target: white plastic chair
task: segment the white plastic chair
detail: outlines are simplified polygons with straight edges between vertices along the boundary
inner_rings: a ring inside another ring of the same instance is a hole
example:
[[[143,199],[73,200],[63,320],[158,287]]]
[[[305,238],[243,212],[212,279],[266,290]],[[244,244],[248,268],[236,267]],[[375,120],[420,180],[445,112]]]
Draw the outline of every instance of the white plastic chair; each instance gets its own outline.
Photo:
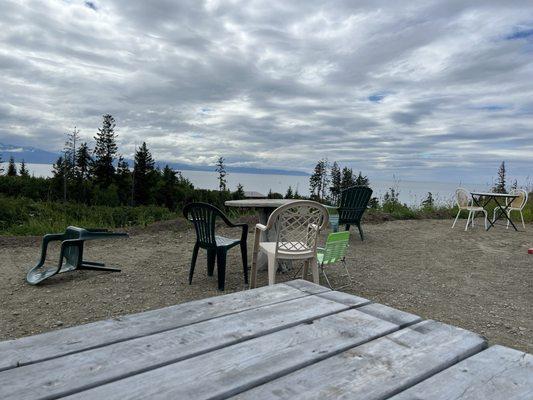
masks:
[[[474,220],[476,212],[483,212],[485,215],[485,230],[487,227],[488,212],[484,208],[480,206],[473,206],[472,203],[473,201],[469,193],[466,189],[462,188],[457,188],[455,192],[456,196],[456,203],[459,209],[456,217],[452,226],[452,230],[454,228],[458,219],[460,215],[461,211],[465,210],[469,212],[465,228],[466,232],[470,223],[474,226]]]
[[[510,205],[507,211],[507,215],[509,219],[512,211],[519,211],[523,227],[525,230],[525,224],[523,216],[522,211],[526,204],[528,199],[528,194],[526,190],[520,189],[512,189],[509,194],[519,196],[512,200]],[[495,209],[493,215],[494,220],[496,216],[496,212],[500,209]],[[506,200],[506,205],[509,205],[509,199]],[[507,220],[507,228],[509,228],[509,220]]]
[[[259,252],[266,253],[268,261],[268,281],[270,286],[275,283],[275,275],[277,268],[277,261],[281,259],[296,260],[304,260],[303,277],[306,277],[310,264],[314,282],[319,284],[319,274],[317,262],[317,245],[318,233],[328,225],[328,213],[325,207],[319,203],[307,200],[301,200],[286,204],[273,211],[269,218],[266,226],[261,224],[256,224],[250,284],[250,288],[255,288],[257,284],[257,260]],[[272,235],[275,235],[276,240],[271,242],[260,242],[261,231],[271,230]]]

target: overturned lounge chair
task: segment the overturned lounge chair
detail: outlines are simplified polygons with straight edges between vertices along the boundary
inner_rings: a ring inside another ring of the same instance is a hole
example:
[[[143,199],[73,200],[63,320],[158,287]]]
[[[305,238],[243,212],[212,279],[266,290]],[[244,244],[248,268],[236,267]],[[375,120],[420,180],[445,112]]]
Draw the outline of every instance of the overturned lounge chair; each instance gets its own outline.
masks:
[[[48,234],[43,237],[41,249],[41,258],[37,265],[27,273],[26,280],[30,284],[35,285],[56,274],[71,271],[78,269],[86,269],[101,270],[115,272],[120,272],[121,269],[105,267],[104,263],[94,262],[83,260],[84,241],[88,240],[103,239],[122,237],[128,237],[128,233],[119,233],[111,232],[106,229],[87,229],[71,226],[69,226],[64,233],[58,234]],[[53,266],[46,266],[45,263],[48,244],[52,241],[61,241],[60,255],[58,264]]]

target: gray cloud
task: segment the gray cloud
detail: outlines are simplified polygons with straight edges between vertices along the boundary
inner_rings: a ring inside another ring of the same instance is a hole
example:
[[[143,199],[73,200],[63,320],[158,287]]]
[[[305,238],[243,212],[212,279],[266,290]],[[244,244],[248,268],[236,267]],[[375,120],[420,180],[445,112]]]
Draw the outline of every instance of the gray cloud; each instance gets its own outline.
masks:
[[[385,1],[227,1],[209,0],[132,2],[127,0],[99,1],[6,1],[2,4],[0,40],[0,140],[7,143],[27,144],[53,151],[62,147],[63,133],[77,124],[85,138],[91,141],[104,113],[112,113],[117,121],[121,151],[129,157],[135,145],[146,139],[156,158],[202,164],[223,153],[231,164],[310,170],[316,160],[326,156],[376,177],[400,173],[404,178],[469,179],[492,176],[499,161],[505,159],[516,176],[531,175],[533,150],[533,7],[529,1],[416,1],[402,4]]]

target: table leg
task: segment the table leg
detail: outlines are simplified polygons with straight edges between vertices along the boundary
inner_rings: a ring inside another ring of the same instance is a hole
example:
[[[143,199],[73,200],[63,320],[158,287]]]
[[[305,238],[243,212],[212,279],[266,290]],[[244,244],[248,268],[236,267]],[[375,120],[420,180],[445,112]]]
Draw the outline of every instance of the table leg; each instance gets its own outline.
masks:
[[[500,204],[496,198],[494,198],[495,201],[500,211],[499,215],[496,216],[493,222],[495,222],[499,219],[500,219],[502,215],[508,220],[515,230],[516,231],[518,231],[517,227],[515,225],[510,218],[510,217],[507,212],[508,208],[510,207],[510,203],[505,205],[505,208]]]

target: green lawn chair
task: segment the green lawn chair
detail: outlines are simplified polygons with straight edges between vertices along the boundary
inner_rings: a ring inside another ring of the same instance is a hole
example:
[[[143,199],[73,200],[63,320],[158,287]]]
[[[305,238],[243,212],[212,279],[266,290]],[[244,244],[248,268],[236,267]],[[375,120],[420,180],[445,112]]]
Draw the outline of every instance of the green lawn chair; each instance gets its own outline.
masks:
[[[37,265],[27,273],[26,280],[29,284],[35,285],[56,274],[81,269],[101,270],[115,272],[120,272],[121,269],[105,267],[104,263],[94,262],[83,260],[84,242],[89,240],[115,238],[118,237],[128,237],[128,233],[119,233],[111,232],[105,229],[86,229],[72,226],[68,226],[65,233],[57,234],[48,234],[43,237],[41,249],[41,258]],[[61,241],[60,255],[58,264],[51,266],[45,266],[48,244],[53,241]]]
[[[364,236],[361,224],[361,220],[371,198],[373,191],[369,187],[361,186],[355,186],[342,190],[341,195],[340,203],[337,209],[338,217],[330,218],[330,224],[334,232],[338,231],[340,225],[345,225],[345,230],[348,231],[351,225],[356,225],[359,231],[361,240],[364,240]],[[328,210],[332,216],[333,214],[330,209]]]
[[[193,223],[196,233],[196,242],[194,247],[189,274],[189,283],[191,285],[198,253],[200,248],[207,250],[207,272],[208,276],[213,276],[215,261],[216,259],[217,267],[218,289],[223,291],[225,287],[225,280],[227,251],[236,246],[240,247],[243,265],[244,283],[248,284],[247,251],[247,243],[248,225],[244,223],[234,223],[229,220],[220,209],[206,203],[191,203],[184,206],[183,213],[186,219]],[[241,228],[241,238],[229,238],[215,235],[216,219],[219,218],[230,228]]]
[[[345,287],[352,283],[352,278],[345,263],[345,256],[349,241],[350,234],[348,230],[343,232],[335,232],[329,234],[324,248],[317,248],[317,260],[319,268],[323,274],[328,286],[332,289],[334,289],[331,284],[326,272],[332,265],[340,262],[344,268],[346,274],[342,276],[348,279],[347,283],[335,289],[339,289]]]

